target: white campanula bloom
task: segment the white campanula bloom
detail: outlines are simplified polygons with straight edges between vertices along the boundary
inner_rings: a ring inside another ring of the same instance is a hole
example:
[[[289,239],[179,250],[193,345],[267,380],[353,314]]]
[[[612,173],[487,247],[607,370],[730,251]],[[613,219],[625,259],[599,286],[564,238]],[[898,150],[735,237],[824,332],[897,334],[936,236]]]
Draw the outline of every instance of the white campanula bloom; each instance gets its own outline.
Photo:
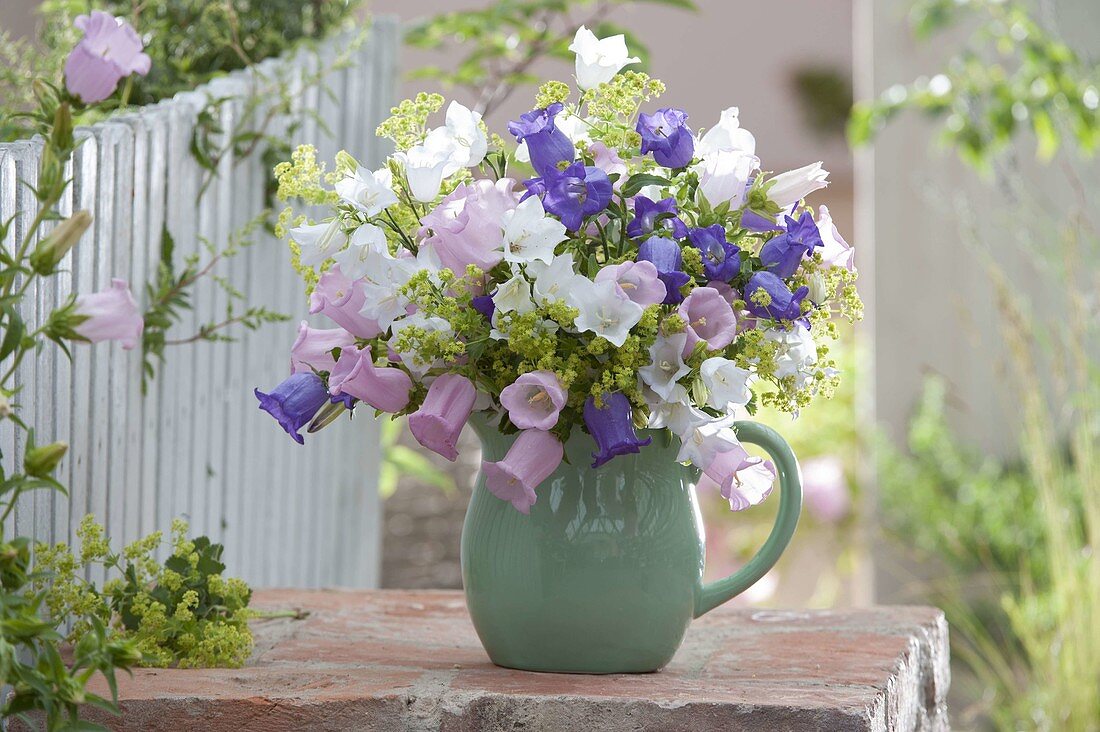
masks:
[[[740,127],[739,118],[739,110],[736,106],[722,110],[718,124],[706,131],[699,140],[695,148],[696,156],[703,157],[716,152],[735,151],[750,155],[755,155],[755,137],[747,130]]]
[[[549,265],[553,259],[555,246],[566,239],[566,228],[559,220],[547,216],[540,199],[533,195],[520,203],[514,210],[506,211],[503,215],[504,247],[504,259],[512,263],[523,264],[538,260]]]
[[[677,458],[678,462],[690,462],[700,469],[705,469],[710,466],[718,455],[739,448],[740,443],[733,429],[729,425],[734,421],[732,417],[713,419],[704,414],[705,420],[697,418],[692,420],[686,429],[680,433],[681,445]]]
[[[574,292],[571,304],[580,311],[573,324],[581,331],[590,331],[604,338],[619,348],[624,344],[631,330],[641,319],[644,309],[625,296],[614,282],[594,283],[586,279],[581,280],[586,284],[580,292]]]
[[[498,313],[516,312],[520,314],[530,312],[535,309],[535,304],[532,299],[531,285],[522,274],[518,273],[499,286],[492,299]]]
[[[398,199],[393,189],[392,174],[386,166],[373,172],[360,166],[356,172],[335,183],[334,189],[341,199],[369,216],[375,216],[391,205],[397,203]]]
[[[814,374],[817,360],[817,348],[809,330],[802,325],[795,323],[790,329],[772,328],[765,331],[765,338],[781,345],[777,358],[776,375],[781,378],[795,376],[800,387]]]
[[[302,265],[313,267],[321,264],[341,250],[349,239],[342,228],[341,220],[337,217],[330,222],[324,223],[303,225],[290,230],[289,235],[290,239],[298,244],[301,250],[300,261]]]
[[[766,184],[768,198],[781,209],[785,210],[790,208],[814,191],[827,187],[829,172],[823,168],[821,161],[803,167],[776,175]]]
[[[594,33],[582,25],[577,31],[568,49],[576,54],[575,72],[578,86],[584,90],[592,89],[602,83],[608,82],[626,65],[640,62],[639,57],[630,57],[623,34],[621,34],[598,40]]]
[[[415,260],[386,258],[376,253],[369,253],[368,258],[368,273],[362,280],[364,292],[366,296],[365,303],[359,312],[362,316],[378,322],[380,328],[385,330],[397,319],[406,315],[409,301],[400,291],[419,268]]]
[[[371,255],[377,255],[388,259],[392,259],[384,231],[380,227],[369,224],[364,224],[354,231],[350,237],[347,248],[338,253],[333,257],[339,265],[345,276],[353,280],[359,279],[368,274],[371,263]]]
[[[439,193],[445,170],[451,163],[454,153],[454,145],[446,140],[438,139],[433,141],[414,146],[404,153],[397,153],[395,156],[403,166],[405,170],[410,192],[415,200],[426,203],[434,201]]]
[[[854,249],[840,234],[834,223],[827,206],[823,205],[819,207],[819,217],[817,223],[823,246],[820,250],[823,263],[835,267],[842,267],[850,271],[854,271]]]
[[[720,357],[713,357],[705,360],[700,367],[700,376],[708,391],[708,406],[725,411],[748,404],[751,398],[751,392],[748,385],[751,377],[751,372],[738,366],[731,360]]]
[[[541,304],[558,301],[565,302],[572,305],[575,298],[575,294],[590,281],[575,272],[573,256],[567,253],[553,257],[549,265],[532,265],[528,268],[533,271],[536,276],[534,284],[534,291],[537,302]]]
[[[681,332],[670,336],[658,336],[650,348],[650,363],[638,371],[641,380],[656,394],[664,400],[670,400],[677,388],[683,389],[677,382],[689,373],[690,369],[685,363],[682,356],[687,337],[686,333]]]
[[[442,150],[449,150],[449,158],[444,168],[443,176],[448,177],[460,169],[479,165],[486,155],[488,143],[486,133],[482,125],[482,116],[479,112],[473,111],[456,101],[451,101],[446,112],[445,125],[430,131],[424,143],[427,148]]]
[[[435,364],[427,363],[415,353],[402,352],[394,348],[400,335],[406,328],[414,326],[421,328],[428,332],[438,332],[447,335],[453,335],[453,329],[446,319],[435,316],[426,316],[422,313],[418,312],[394,322],[392,326],[392,336],[387,344],[401,357],[402,363],[416,376],[417,380],[422,380],[424,376]]]

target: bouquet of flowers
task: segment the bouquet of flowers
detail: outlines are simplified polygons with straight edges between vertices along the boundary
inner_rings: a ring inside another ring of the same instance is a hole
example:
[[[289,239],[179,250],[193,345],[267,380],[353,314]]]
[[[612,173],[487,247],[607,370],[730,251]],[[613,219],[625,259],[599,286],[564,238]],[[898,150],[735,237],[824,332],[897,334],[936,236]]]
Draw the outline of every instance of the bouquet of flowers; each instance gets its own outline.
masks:
[[[507,125],[516,147],[488,132],[479,114],[454,101],[447,107],[443,126],[430,128],[427,120],[443,107],[442,96],[422,94],[401,103],[377,131],[397,148],[379,170],[365,169],[344,152],[328,174],[307,145],[276,169],[280,196],[329,210],[320,222],[284,210],[279,226],[289,236],[293,262],[308,286],[311,313],[327,316],[338,328],[319,329],[303,324],[291,352],[291,376],[269,393],[255,391],[261,405],[301,444],[300,429],[317,430],[348,409],[409,416],[410,431],[422,445],[453,461],[459,434],[474,411],[483,412],[505,432],[520,432],[504,460],[482,464],[489,491],[526,513],[538,498],[537,488],[563,461],[563,441],[579,430],[592,436],[592,468],[648,446],[635,429],[665,429],[681,444],[678,459],[702,470],[701,483],[715,487],[737,510],[764,500],[775,476],[771,463],[747,455],[731,426],[737,414],[765,404],[795,414],[818,394],[828,396],[839,379],[825,344],[836,335],[835,319],[861,317],[852,250],[836,230],[826,207],[813,211],[802,199],[828,184],[821,162],[776,175],[761,170],[753,136],[739,125],[737,108],[728,108],[708,130],[691,130],[685,110],[650,103],[665,91],[662,82],[623,68],[633,63],[622,36],[600,39],[582,26],[570,47],[576,54],[576,90],[557,80],[540,86],[534,109]]]

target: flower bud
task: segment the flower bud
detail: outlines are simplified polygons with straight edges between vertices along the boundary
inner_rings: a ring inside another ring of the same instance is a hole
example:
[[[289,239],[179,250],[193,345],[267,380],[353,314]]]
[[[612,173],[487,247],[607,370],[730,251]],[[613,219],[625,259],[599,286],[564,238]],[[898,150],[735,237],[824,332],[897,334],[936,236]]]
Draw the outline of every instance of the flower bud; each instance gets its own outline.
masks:
[[[53,272],[62,259],[77,243],[91,224],[93,217],[86,211],[82,210],[77,212],[59,224],[44,238],[39,242],[29,259],[30,264],[33,270],[40,275],[47,275]]]
[[[809,291],[808,296],[810,300],[816,304],[821,304],[825,302],[828,296],[826,283],[824,275],[819,271],[814,271],[808,279],[808,285]]]
[[[24,469],[27,475],[38,478],[46,478],[50,476],[68,450],[67,443],[58,441],[47,445],[35,447],[27,450],[24,460]]]

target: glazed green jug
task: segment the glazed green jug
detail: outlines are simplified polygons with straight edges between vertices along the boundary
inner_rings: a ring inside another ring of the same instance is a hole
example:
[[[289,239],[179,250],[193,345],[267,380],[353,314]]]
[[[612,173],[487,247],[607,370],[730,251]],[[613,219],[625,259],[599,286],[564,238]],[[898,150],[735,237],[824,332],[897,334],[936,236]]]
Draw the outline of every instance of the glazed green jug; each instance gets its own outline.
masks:
[[[598,469],[590,468],[594,444],[590,436],[577,429],[565,445],[566,460],[537,490],[537,501],[527,516],[487,491],[483,476],[479,476],[465,519],[461,542],[461,561],[467,605],[476,630],[491,660],[499,666],[535,671],[579,673],[653,672],[666,665],[678,648],[691,620],[727,601],[754,584],[774,565],[795,531],[801,508],[801,484],[797,462],[787,443],[774,430],[753,422],[737,422],[734,426],[740,440],[762,446],[776,464],[780,485],[780,504],[775,526],[759,553],[732,576],[704,585],[704,532],[694,487],[699,472],[676,462],[678,448],[663,430],[640,435],[654,440],[637,454],[617,457]],[[484,461],[502,460],[515,437],[503,435],[479,414],[470,420],[482,441]]]

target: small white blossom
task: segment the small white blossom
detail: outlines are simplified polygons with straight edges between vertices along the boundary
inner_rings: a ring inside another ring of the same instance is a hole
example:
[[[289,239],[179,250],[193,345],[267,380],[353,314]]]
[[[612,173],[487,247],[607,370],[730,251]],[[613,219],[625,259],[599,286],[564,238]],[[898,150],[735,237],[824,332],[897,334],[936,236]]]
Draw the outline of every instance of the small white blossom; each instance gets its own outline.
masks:
[[[555,246],[566,239],[566,228],[559,220],[546,216],[541,200],[536,196],[532,196],[522,202],[513,210],[505,212],[503,216],[504,244],[504,260],[513,263],[528,263],[537,259],[549,265],[553,259]]]
[[[463,168],[476,166],[482,162],[487,151],[487,137],[482,125],[482,115],[469,109],[457,101],[453,101],[449,104],[446,114],[445,125],[429,132],[424,145],[430,149],[449,150],[449,158],[444,168],[443,176],[448,177]]]
[[[602,83],[608,82],[626,65],[640,62],[639,57],[630,57],[624,36],[620,34],[599,40],[589,29],[582,25],[577,31],[568,49],[576,54],[575,70],[578,86],[584,90],[592,89]]]
[[[773,177],[766,185],[768,198],[777,205],[780,209],[787,210],[814,191],[827,187],[828,183],[827,179],[829,174],[822,166],[820,161],[801,168],[779,174]]]
[[[298,244],[301,250],[300,261],[302,265],[313,267],[321,264],[332,257],[343,248],[348,239],[342,228],[342,221],[337,217],[330,222],[310,225],[303,225],[290,230],[289,238]]]
[[[380,329],[385,330],[397,319],[405,316],[410,302],[400,291],[419,268],[413,259],[387,259],[376,253],[369,253],[368,258],[367,274],[362,281],[366,300],[359,313],[367,318],[378,322]]]
[[[700,138],[695,147],[695,156],[704,157],[713,153],[735,151],[751,156],[755,155],[755,138],[749,131],[740,127],[739,118],[739,109],[735,107],[730,107],[721,112],[719,123],[710,129]]]
[[[434,141],[432,145],[423,144],[412,147],[406,153],[397,153],[395,156],[404,167],[411,194],[414,199],[421,202],[432,202],[438,196],[444,175],[445,168],[449,165],[453,155],[454,146],[443,141]]]
[[[643,382],[663,399],[667,400],[671,398],[679,380],[689,373],[690,369],[684,362],[682,355],[687,337],[686,333],[681,332],[670,336],[658,336],[650,348],[650,363],[638,371]]]
[[[385,258],[392,259],[384,231],[379,227],[369,224],[364,224],[354,231],[350,237],[348,247],[334,256],[343,274],[354,281],[367,275],[371,264],[371,254]]]
[[[541,304],[557,301],[562,301],[573,306],[575,294],[589,282],[586,278],[574,272],[574,262],[571,254],[566,253],[553,258],[548,266],[539,262],[533,263],[528,268],[536,277],[534,285],[534,291],[537,302]]]
[[[706,422],[696,421],[680,434],[681,448],[677,457],[678,462],[690,462],[703,471],[710,466],[717,455],[739,448],[740,444],[735,432],[729,426],[731,419],[712,419],[708,418]]]
[[[623,295],[616,283],[608,281],[597,283],[584,279],[587,284],[580,293],[574,291],[571,305],[579,309],[579,314],[575,321],[575,326],[581,331],[590,331],[606,339],[619,348],[623,345],[631,330],[641,319],[644,309]]]
[[[708,391],[708,405],[718,410],[729,411],[736,407],[746,406],[751,398],[751,392],[748,386],[751,375],[750,371],[737,366],[733,361],[720,357],[713,357],[705,360],[700,367],[700,376]]]
[[[531,285],[522,274],[516,274],[510,279],[500,285],[492,298],[497,312],[503,313],[514,312],[520,314],[530,312],[536,308],[531,296]]]
[[[781,378],[795,375],[798,388],[802,387],[808,379],[812,377],[816,371],[817,353],[816,345],[808,329],[798,323],[789,329],[772,328],[765,331],[765,339],[781,344],[776,360],[776,375]]]
[[[389,206],[395,204],[398,200],[392,186],[392,175],[387,166],[373,172],[360,166],[356,172],[337,182],[334,187],[336,192],[342,200],[354,206],[368,216],[375,216]]]
[[[700,184],[699,188],[708,203],[714,206],[729,201],[733,207],[740,207],[743,203],[749,180],[760,165],[760,160],[755,155],[735,150],[717,150],[702,156],[700,162],[691,167],[698,176]]]

